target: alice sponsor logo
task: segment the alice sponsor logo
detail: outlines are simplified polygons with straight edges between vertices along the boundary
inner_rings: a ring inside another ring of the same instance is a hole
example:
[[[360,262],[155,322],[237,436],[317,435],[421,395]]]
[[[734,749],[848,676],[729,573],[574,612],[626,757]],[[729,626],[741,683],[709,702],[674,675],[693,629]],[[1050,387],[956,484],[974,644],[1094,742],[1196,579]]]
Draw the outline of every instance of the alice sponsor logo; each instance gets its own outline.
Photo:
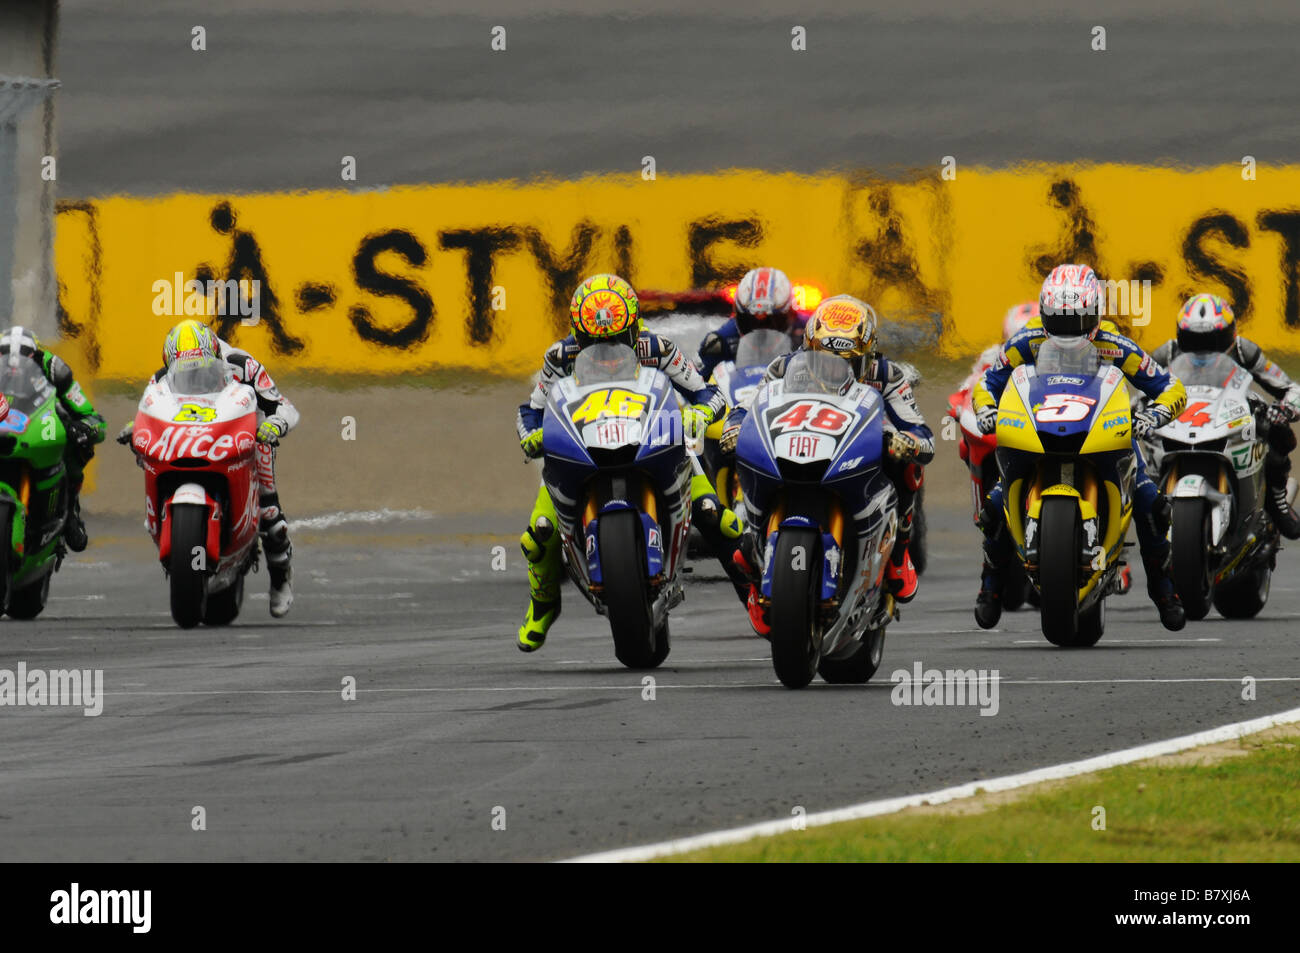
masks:
[[[891,702],[897,706],[979,706],[981,716],[995,716],[999,709],[999,670],[951,670],[923,669],[922,662],[916,661],[911,671],[900,669],[893,672],[891,677],[894,687],[891,691]]]
[[[28,669],[26,662],[18,662],[16,669],[0,669],[0,707],[81,707],[85,716],[96,717],[103,712],[103,670],[56,670]]]
[[[245,325],[254,326],[259,322],[261,311],[261,281],[257,279],[210,279],[205,282],[195,279],[185,280],[183,272],[176,272],[172,279],[159,279],[152,283],[154,315],[164,316],[240,316]]]
[[[234,453],[245,454],[251,451],[254,445],[254,435],[246,431],[235,433],[213,433],[212,428],[204,425],[174,426],[166,426],[156,437],[151,431],[145,429],[137,430],[134,439],[134,447],[151,458],[165,463],[182,458],[202,458],[214,463],[222,462]]]
[[[84,890],[74,881],[68,890],[58,890],[51,893],[50,923],[58,925],[130,925],[134,934],[148,933],[151,928],[151,890]]]

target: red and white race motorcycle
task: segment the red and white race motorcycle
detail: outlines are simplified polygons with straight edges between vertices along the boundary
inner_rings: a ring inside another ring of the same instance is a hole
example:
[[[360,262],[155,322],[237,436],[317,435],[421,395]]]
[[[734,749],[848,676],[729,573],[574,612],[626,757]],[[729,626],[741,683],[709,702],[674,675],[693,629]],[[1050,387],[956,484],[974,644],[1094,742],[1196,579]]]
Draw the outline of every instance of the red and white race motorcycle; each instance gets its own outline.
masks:
[[[146,526],[158,548],[159,558],[169,579],[171,615],[180,627],[228,624],[238,616],[244,596],[244,577],[258,562],[259,497],[256,458],[257,405],[253,389],[235,380],[226,362],[214,359],[182,369],[179,361],[159,380],[149,384],[140,402],[132,431],[132,448],[145,474]]]

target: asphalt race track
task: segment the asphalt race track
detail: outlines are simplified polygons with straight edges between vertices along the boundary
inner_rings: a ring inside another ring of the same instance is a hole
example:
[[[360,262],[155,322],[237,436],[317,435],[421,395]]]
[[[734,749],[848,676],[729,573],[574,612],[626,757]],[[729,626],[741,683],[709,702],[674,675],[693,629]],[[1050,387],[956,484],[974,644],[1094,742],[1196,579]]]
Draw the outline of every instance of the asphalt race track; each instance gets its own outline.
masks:
[[[749,634],[744,614],[715,568],[699,564],[673,622],[674,649],[658,673],[654,701],[643,700],[642,676],[616,664],[606,625],[568,588],[567,609],[545,650],[525,657],[512,646],[527,583],[508,535],[482,535],[482,527],[417,520],[377,536],[371,528],[297,533],[298,603],[284,622],[269,620],[263,575],[254,576],[244,616],[228,630],[179,631],[170,622],[161,571],[135,521],[91,522],[98,539],[58,575],[49,610],[34,623],[0,623],[5,656],[45,668],[103,668],[106,699],[98,718],[74,709],[8,708],[0,722],[0,840],[7,860],[549,860],[786,816],[798,805],[812,811],[1026,770],[1300,706],[1295,644],[1300,595],[1293,555],[1286,554],[1262,618],[1234,626],[1216,618],[1166,634],[1140,591],[1111,601],[1107,635],[1094,650],[1065,651],[1047,645],[1030,613],[1007,614],[1000,629],[984,634],[971,621],[976,539],[963,510],[934,510],[933,561],[919,596],[892,631],[878,681],[861,688],[814,685],[795,693],[776,683],[764,643]],[[890,703],[890,671],[924,667],[999,671],[999,712],[984,718],[975,707],[896,707]],[[508,570],[492,572],[491,547],[508,546]],[[1258,678],[1258,700],[1242,701],[1241,678]],[[206,810],[206,831],[190,829],[195,805]],[[356,700],[341,699],[344,677],[356,678]],[[505,830],[492,829],[495,808],[505,808]]]

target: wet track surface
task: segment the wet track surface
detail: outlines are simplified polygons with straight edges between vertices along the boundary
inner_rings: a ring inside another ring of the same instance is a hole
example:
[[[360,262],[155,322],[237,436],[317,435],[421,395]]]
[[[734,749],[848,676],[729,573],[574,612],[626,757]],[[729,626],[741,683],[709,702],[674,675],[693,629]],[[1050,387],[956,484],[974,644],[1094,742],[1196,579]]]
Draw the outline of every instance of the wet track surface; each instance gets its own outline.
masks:
[[[716,570],[700,564],[673,622],[674,651],[655,677],[654,700],[644,700],[642,676],[616,664],[606,625],[568,588],[565,613],[545,650],[525,657],[512,646],[525,589],[522,566],[508,537],[458,535],[463,528],[422,521],[379,535],[369,530],[298,534],[298,601],[290,618],[276,623],[267,616],[264,575],[253,576],[244,616],[230,629],[181,632],[170,624],[162,579],[145,538],[118,524],[58,575],[49,611],[34,623],[0,623],[4,667],[104,669],[104,713],[91,719],[76,709],[12,708],[0,710],[0,839],[8,860],[422,860],[556,859],[788,815],[1022,771],[1300,706],[1300,669],[1294,645],[1300,590],[1291,553],[1284,553],[1269,606],[1250,624],[1210,620],[1167,634],[1140,591],[1112,600],[1106,638],[1092,651],[1050,648],[1029,613],[1008,614],[997,631],[980,632],[970,618],[976,540],[962,510],[936,509],[932,563],[919,596],[891,632],[880,674],[866,687],[813,686],[794,693],[777,684],[766,651]],[[998,714],[982,717],[977,707],[901,707],[891,704],[889,673],[920,661],[924,668],[998,670]],[[491,546],[507,546],[508,569],[493,573]],[[1258,700],[1242,701],[1241,678],[1258,678]],[[195,806],[206,811],[206,831],[190,829]],[[341,698],[344,678],[356,678],[356,700]]]

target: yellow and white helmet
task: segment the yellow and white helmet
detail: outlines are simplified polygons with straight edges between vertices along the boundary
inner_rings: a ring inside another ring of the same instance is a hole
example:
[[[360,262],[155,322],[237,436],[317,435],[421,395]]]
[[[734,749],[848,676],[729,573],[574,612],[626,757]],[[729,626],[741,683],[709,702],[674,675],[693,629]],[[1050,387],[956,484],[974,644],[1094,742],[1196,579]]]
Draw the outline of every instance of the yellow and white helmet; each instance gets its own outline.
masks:
[[[219,358],[220,354],[219,340],[210,327],[194,319],[188,319],[179,323],[170,330],[164,342],[163,351],[164,366],[169,369],[176,360]]]

